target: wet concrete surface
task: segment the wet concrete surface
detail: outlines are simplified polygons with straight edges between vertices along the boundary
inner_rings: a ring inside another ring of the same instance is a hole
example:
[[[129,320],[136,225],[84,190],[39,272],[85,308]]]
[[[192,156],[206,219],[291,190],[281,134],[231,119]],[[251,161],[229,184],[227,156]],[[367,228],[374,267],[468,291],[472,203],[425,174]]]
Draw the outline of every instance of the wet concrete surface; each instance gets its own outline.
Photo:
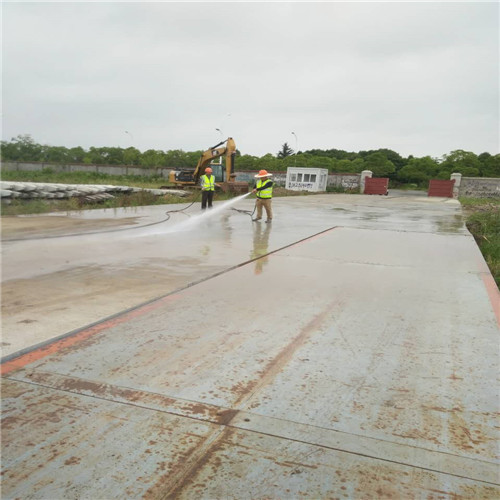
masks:
[[[495,293],[485,262],[463,223],[459,204],[455,201],[392,191],[389,196],[324,195],[275,198],[273,224],[252,223],[248,214],[226,209],[200,218],[198,204],[165,220],[169,206],[55,216],[50,235],[89,231],[73,222],[95,220],[97,230],[112,227],[123,231],[44,239],[38,233],[4,228],[2,290],[4,356],[2,448],[4,498],[360,498],[496,498],[500,497],[498,457],[498,321],[494,309]],[[36,349],[29,346],[74,330],[71,334]],[[254,200],[243,199],[234,208],[252,211]]]
[[[426,197],[403,197],[397,193],[389,197],[369,197],[346,195],[283,198],[273,201],[278,215],[271,227],[251,223],[248,215],[229,208],[214,217],[200,218],[199,203],[184,212],[165,213],[188,205],[177,205],[73,212],[65,215],[2,218],[2,332],[2,351],[4,356],[94,322],[123,310],[167,293],[268,252],[275,250],[333,226],[342,226],[371,229],[465,234],[459,207],[451,200],[437,204]],[[253,211],[254,200],[245,199],[233,208]],[[254,264],[258,273],[268,262],[264,259]]]

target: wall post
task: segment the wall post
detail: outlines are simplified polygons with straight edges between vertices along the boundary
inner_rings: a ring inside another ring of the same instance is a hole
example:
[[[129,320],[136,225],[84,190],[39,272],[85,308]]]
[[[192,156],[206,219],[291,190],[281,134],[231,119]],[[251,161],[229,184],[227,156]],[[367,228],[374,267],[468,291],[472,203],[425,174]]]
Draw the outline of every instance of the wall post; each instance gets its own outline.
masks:
[[[365,178],[367,177],[371,178],[373,174],[373,172],[368,170],[365,170],[361,172],[360,183],[360,193],[363,194],[365,189]]]
[[[458,173],[452,173],[450,177],[450,180],[455,180],[455,182],[453,188],[453,197],[454,199],[458,199],[460,188],[461,181],[462,177],[462,174]]]

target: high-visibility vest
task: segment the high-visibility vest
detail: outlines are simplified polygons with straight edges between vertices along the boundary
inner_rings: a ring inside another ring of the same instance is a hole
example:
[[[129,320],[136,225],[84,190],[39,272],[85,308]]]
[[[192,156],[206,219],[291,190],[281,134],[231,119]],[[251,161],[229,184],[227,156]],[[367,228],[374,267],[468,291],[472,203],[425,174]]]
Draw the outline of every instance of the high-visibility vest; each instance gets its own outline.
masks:
[[[256,196],[259,198],[264,199],[268,199],[272,198],[273,184],[271,180],[269,179],[261,180],[259,179],[256,184],[256,188],[258,189],[263,186],[265,188],[261,190],[256,192]],[[271,184],[267,187],[265,187],[267,182],[271,182]]]
[[[201,185],[203,190],[208,191],[214,191],[215,189],[215,176],[211,175],[212,176],[204,175],[202,176],[201,177]]]

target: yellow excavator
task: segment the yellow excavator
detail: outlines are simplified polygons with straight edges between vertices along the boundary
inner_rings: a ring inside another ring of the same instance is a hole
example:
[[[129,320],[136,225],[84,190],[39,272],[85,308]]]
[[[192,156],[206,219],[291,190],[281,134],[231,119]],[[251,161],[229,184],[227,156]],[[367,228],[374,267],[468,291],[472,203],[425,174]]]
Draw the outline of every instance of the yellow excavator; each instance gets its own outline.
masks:
[[[215,145],[202,153],[195,169],[183,169],[179,171],[171,171],[169,175],[169,182],[179,186],[188,187],[199,187],[199,179],[204,174],[207,167],[211,167],[218,187],[225,191],[230,191],[240,193],[244,193],[248,192],[248,183],[235,181],[236,174],[234,172],[234,161],[236,154],[236,147],[233,138],[229,138]],[[218,157],[222,160],[221,156],[225,156],[225,170],[223,167],[222,161],[218,163],[213,163]]]

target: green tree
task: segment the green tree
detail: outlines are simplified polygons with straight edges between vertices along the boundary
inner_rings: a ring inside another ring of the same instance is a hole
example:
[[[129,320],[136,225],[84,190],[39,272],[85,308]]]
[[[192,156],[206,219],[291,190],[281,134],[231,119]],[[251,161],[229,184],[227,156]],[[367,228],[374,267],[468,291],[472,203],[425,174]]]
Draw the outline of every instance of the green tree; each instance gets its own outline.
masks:
[[[171,168],[195,168],[201,154],[201,152],[194,152],[192,157],[182,150],[169,150],[164,154],[165,166]]]
[[[325,168],[329,170],[333,167],[335,160],[332,158],[325,156],[320,156],[304,153],[299,155],[304,162],[306,167],[311,168]]]
[[[269,153],[258,159],[256,163],[256,170],[264,169],[268,171],[274,171],[279,170],[280,164],[280,160],[271,154]]]
[[[394,166],[396,170],[396,172],[400,169],[405,165],[407,164],[407,161],[396,152],[392,150],[384,148],[373,151],[383,153],[388,160],[393,163]]]
[[[330,171],[332,171],[335,161],[335,159],[331,158],[325,158],[319,165],[318,163],[318,168],[326,168]]]
[[[140,161],[140,165],[148,168],[155,167],[166,166],[165,155],[163,151],[150,149],[145,152],[141,155]]]
[[[68,154],[68,160],[73,163],[84,163],[85,151],[82,147],[74,147],[69,149]]]
[[[478,156],[478,158],[481,163],[480,172],[482,177],[500,177],[500,154],[492,155],[489,153],[483,153]]]
[[[330,172],[345,173],[352,172],[351,167],[352,169],[352,161],[351,161],[347,159],[333,159],[333,164]]]
[[[235,167],[237,170],[250,171],[259,169],[257,165],[259,160],[258,157],[253,156],[249,155],[243,155],[237,159],[235,163]]]
[[[89,164],[106,164],[106,160],[102,155],[102,153],[101,148],[91,147],[90,147],[88,152],[87,153],[84,158],[84,163]]]
[[[462,150],[455,150],[444,156],[444,160],[440,165],[440,171],[439,176],[442,178],[448,178],[451,173],[460,173],[465,176],[471,176],[469,177],[479,176],[482,164],[475,153]]]
[[[372,171],[374,177],[388,177],[395,172],[395,167],[393,163],[386,158],[385,154],[380,152],[368,154],[364,159],[364,166],[366,170]]]
[[[357,173],[361,173],[362,171],[367,169],[364,160],[361,158],[357,158],[353,160],[352,159],[353,172]]]
[[[201,154],[201,151],[196,151],[194,152],[186,152],[186,163],[187,161],[186,167],[191,167],[195,168]]]
[[[316,149],[305,151],[305,153],[309,154],[316,156],[326,157],[338,160],[342,160],[346,159],[349,160],[353,160],[357,158],[359,154],[352,152],[348,152],[343,150],[333,149],[326,150]]]
[[[10,143],[6,143],[2,141],[2,159],[13,161],[42,161],[42,155],[43,149],[41,145],[36,143],[28,133],[23,135],[19,135],[14,138],[12,138]]]
[[[439,166],[436,160],[428,156],[421,158],[410,158],[407,165],[403,166],[397,173],[397,178],[403,182],[414,183],[421,185],[425,185],[431,179],[437,177],[439,170]]]
[[[123,156],[122,154],[124,164],[127,165],[139,165],[140,163],[141,152],[137,149],[134,147],[127,147],[123,152]]]
[[[282,146],[282,149],[278,152],[277,157],[282,159],[292,155],[294,153],[293,149],[291,149],[287,143],[286,141]]]
[[[119,147],[102,147],[101,150],[102,157],[105,159],[105,163],[109,165],[122,165],[125,163],[123,157],[123,149]]]
[[[358,173],[362,172],[365,168],[364,167],[364,161],[360,158],[353,160],[345,159],[337,160],[333,160],[334,162],[333,166],[331,171],[341,173]]]
[[[53,163],[66,164],[70,162],[70,154],[68,149],[64,147],[48,146],[42,146],[42,161],[49,162]]]

